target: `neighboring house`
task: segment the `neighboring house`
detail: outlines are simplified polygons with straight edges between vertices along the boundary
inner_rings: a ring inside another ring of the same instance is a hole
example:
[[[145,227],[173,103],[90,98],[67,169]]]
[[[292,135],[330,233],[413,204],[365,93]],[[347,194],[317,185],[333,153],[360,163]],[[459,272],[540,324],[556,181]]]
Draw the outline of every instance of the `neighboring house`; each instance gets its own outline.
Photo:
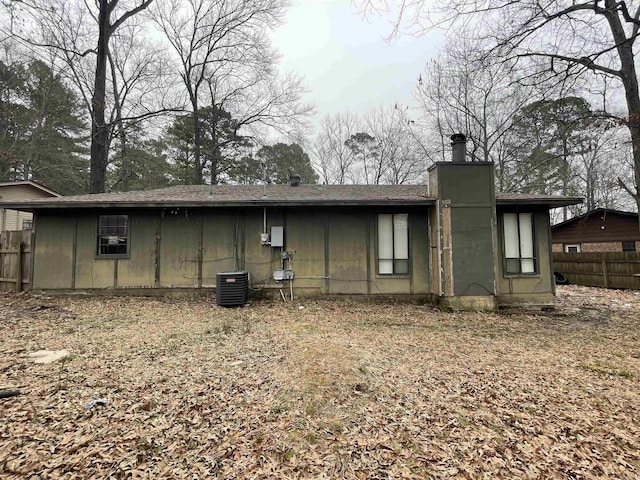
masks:
[[[638,220],[638,214],[634,212],[626,212],[603,208],[598,208],[564,222],[552,226],[553,252],[577,253],[584,252],[607,252],[640,251],[640,230]]]
[[[249,272],[252,289],[281,289],[279,293],[298,296],[323,294],[396,295],[438,301],[454,308],[493,309],[500,305],[518,303],[552,304],[555,288],[552,270],[549,209],[580,203],[578,198],[510,194],[494,195],[494,165],[482,162],[465,162],[464,136],[453,136],[454,162],[440,162],[429,168],[429,185],[371,186],[356,185],[178,186],[158,190],[65,197],[10,205],[36,214],[32,286],[36,290],[74,290],[119,289],[143,292],[216,287],[216,273],[243,270]]]
[[[17,181],[13,182],[4,182],[0,183],[0,231],[15,230],[26,230],[32,228],[32,222],[33,214],[29,212],[12,209],[2,208],[2,203],[34,200],[43,198],[60,197],[58,194],[32,181]]]

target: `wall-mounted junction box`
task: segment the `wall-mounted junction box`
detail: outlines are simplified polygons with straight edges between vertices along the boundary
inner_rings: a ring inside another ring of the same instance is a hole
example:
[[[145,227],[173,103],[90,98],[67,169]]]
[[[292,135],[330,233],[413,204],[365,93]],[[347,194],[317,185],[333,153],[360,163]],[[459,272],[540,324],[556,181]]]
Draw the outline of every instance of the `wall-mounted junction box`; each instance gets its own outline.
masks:
[[[267,233],[261,233],[260,237],[261,239],[261,244],[264,245],[269,245],[269,234]]]
[[[284,247],[284,226],[271,226],[271,247]]]
[[[289,269],[280,269],[278,270],[274,270],[273,275],[274,280],[278,281],[287,280],[291,280],[294,278],[294,274],[293,270]]]

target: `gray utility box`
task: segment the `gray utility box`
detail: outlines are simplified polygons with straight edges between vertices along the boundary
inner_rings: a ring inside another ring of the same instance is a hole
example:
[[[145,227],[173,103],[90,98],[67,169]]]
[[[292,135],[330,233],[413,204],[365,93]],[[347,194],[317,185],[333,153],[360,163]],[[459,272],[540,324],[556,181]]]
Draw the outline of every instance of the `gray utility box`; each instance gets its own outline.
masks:
[[[284,247],[284,226],[271,226],[271,247]]]
[[[279,270],[274,270],[273,275],[274,280],[279,281],[287,280],[291,280],[294,278],[294,274],[293,270],[289,269],[277,269]]]

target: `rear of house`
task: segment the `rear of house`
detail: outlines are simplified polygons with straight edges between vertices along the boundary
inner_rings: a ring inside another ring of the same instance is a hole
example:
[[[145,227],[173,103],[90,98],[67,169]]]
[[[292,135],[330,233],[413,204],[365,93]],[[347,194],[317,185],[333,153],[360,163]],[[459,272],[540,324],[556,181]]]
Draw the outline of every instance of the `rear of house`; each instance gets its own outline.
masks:
[[[429,169],[429,185],[372,186],[356,185],[179,186],[159,190],[69,197],[25,203],[17,207],[36,212],[32,289],[54,291],[89,290],[149,292],[198,291],[215,287],[218,272],[247,271],[253,291],[273,291],[285,295],[387,295],[441,302],[454,308],[493,309],[500,305],[516,303],[552,304],[555,287],[552,272],[549,208],[578,203],[576,198],[494,194],[493,164],[464,162],[464,139],[454,139],[454,162],[440,162]]]

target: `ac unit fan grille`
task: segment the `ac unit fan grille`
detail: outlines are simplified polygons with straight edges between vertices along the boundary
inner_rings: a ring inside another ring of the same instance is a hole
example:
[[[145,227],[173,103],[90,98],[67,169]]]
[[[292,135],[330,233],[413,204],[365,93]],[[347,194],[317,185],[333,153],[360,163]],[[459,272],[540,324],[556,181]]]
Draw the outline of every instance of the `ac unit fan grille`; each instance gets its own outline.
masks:
[[[248,303],[249,295],[249,287],[248,272],[244,271],[238,272],[226,272],[218,273],[216,277],[216,301],[218,306],[239,306]]]

